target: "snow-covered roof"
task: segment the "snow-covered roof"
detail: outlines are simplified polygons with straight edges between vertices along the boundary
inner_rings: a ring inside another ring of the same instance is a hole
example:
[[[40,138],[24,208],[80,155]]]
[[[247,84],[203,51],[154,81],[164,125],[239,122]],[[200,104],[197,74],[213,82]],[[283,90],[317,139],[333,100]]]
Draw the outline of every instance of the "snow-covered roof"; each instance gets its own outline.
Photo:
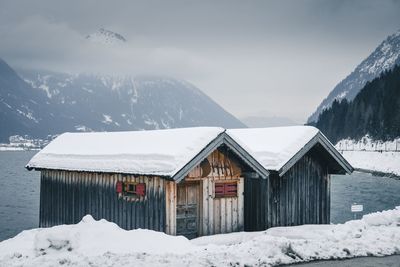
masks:
[[[259,162],[266,170],[279,170],[298,152],[320,132],[317,128],[309,126],[291,126],[287,127],[254,128],[240,129],[229,129],[225,132]]]
[[[224,132],[224,128],[212,127],[195,127],[193,128],[187,128],[160,130],[119,132],[75,133],[64,133],[58,137],[33,157],[27,165],[28,168],[56,169],[67,170],[101,172],[108,172],[172,176],[194,158],[197,154],[220,134]]]
[[[210,153],[220,145],[225,144],[231,149],[260,175],[265,178],[270,171],[279,171],[280,176],[289,168],[316,143],[320,142],[339,165],[348,172],[353,171],[349,163],[337,152],[332,144],[321,134],[317,128],[309,126],[292,126],[288,127],[234,129],[227,130],[217,127],[200,127],[144,131],[117,132],[81,133],[66,133],[59,136],[31,159],[26,168],[103,172],[168,176],[180,181],[188,172]]]

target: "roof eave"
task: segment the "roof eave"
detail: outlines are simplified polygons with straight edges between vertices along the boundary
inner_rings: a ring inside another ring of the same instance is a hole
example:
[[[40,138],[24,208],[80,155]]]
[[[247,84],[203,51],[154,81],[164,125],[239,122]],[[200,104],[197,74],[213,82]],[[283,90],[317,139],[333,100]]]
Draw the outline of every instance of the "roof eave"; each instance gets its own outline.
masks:
[[[287,162],[278,170],[279,176],[283,176],[287,171],[315,145],[319,142],[324,148],[335,160],[344,169],[347,174],[351,174],[354,170],[352,166],[348,162],[334,147],[324,135],[319,131],[301,150],[300,150]]]
[[[146,174],[144,173],[127,172],[111,171],[91,170],[80,170],[68,169],[58,168],[38,167],[33,167],[26,165],[25,168],[29,171],[35,170],[36,171],[42,171],[46,170],[57,171],[78,172],[97,173],[116,174],[121,174],[139,176],[161,177],[168,180],[173,180],[172,176],[170,175],[151,173]]]
[[[184,179],[188,173],[204,159],[216,149],[223,144],[227,145],[236,154],[247,164],[257,172],[262,178],[267,178],[270,172],[267,170],[259,163],[235,141],[224,131],[220,134],[212,141],[201,151],[189,162],[176,173],[171,178],[178,183]]]
[[[341,155],[330,141],[320,132],[318,132],[318,137],[320,142],[329,153],[334,157],[336,161],[340,164],[347,174],[351,174],[354,170],[354,169],[348,161]]]

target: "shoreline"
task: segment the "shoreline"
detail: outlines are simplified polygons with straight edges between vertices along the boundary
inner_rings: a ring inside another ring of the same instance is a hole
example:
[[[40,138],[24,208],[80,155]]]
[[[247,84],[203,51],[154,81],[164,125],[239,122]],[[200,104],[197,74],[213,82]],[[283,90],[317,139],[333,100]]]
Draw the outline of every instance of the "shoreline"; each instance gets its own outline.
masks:
[[[379,177],[385,177],[394,179],[399,180],[400,180],[400,175],[399,175],[392,173],[385,172],[372,170],[368,169],[358,168],[354,168],[354,170],[358,172],[370,174]]]
[[[31,149],[23,148],[16,148],[4,147],[0,147],[0,152],[15,152],[32,151],[39,151],[42,149],[40,148],[29,148]]]
[[[395,178],[400,178],[400,152],[390,151],[364,151],[341,151],[340,152],[348,162],[352,165],[354,169],[359,171],[373,174],[379,176],[387,176]]]

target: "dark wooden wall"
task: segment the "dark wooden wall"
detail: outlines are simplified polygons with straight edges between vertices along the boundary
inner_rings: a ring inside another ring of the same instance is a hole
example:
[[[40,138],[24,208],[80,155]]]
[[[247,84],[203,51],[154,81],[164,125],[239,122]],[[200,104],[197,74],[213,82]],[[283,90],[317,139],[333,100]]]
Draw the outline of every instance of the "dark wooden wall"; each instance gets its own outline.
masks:
[[[83,216],[90,214],[96,219],[104,219],[114,222],[125,229],[145,228],[160,231],[165,231],[165,210],[166,212],[165,193],[166,181],[159,177],[135,177],[128,175],[96,173],[43,170],[41,174],[40,207],[40,227],[46,227],[63,224],[71,224],[79,222]],[[146,183],[146,196],[135,199],[128,198],[116,193],[116,181],[131,181],[135,182]]]
[[[244,201],[245,209],[245,231],[258,231],[277,226],[288,226],[306,224],[325,224],[330,223],[330,177],[327,166],[314,155],[308,154],[302,158],[289,170],[280,178],[277,173],[273,173],[266,179],[245,178],[245,197]]]

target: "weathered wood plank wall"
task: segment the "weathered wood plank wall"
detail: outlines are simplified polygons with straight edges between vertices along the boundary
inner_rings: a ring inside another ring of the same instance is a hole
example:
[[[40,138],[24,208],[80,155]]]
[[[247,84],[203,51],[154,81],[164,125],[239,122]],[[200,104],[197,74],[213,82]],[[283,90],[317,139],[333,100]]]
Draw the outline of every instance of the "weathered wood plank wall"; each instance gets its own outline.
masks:
[[[40,227],[47,227],[62,224],[70,224],[79,222],[84,215],[89,214],[96,219],[104,219],[114,222],[124,229],[146,228],[161,231],[165,231],[166,220],[166,204],[165,189],[167,182],[163,179],[159,177],[149,177],[114,174],[79,172],[60,171],[52,170],[42,170],[41,175]],[[128,181],[142,183],[146,183],[146,195],[143,197],[133,198],[123,197],[116,193],[116,181]]]
[[[307,155],[301,159],[286,173],[280,178],[277,173],[272,173],[268,179],[259,179],[245,178],[245,217],[245,231],[258,231],[277,226],[286,226],[306,224],[325,224],[330,222],[330,176],[326,167],[314,157]]]
[[[177,196],[177,185],[175,182],[171,181],[165,181],[166,187],[166,194],[165,192],[166,200],[166,223],[165,232],[168,234],[172,235],[176,235],[176,218]]]
[[[244,180],[241,176],[241,167],[239,163],[230,157],[222,148],[221,150],[216,150],[207,157],[207,161],[194,168],[185,179],[185,181],[200,181],[200,197],[199,228],[199,235],[210,235],[214,234],[234,232],[243,230],[244,224]],[[238,182],[238,193],[237,197],[232,197],[216,198],[214,190],[216,182]]]
[[[199,226],[199,235],[207,235],[245,230],[250,231],[262,230],[276,226],[330,223],[330,177],[326,166],[313,156],[308,154],[301,159],[282,177],[273,172],[267,179],[244,177],[241,164],[222,149],[214,151],[207,159],[193,169],[183,181],[200,181]],[[62,224],[70,224],[79,222],[84,215],[90,214],[96,219],[103,218],[116,223],[124,229],[146,228],[165,232],[172,235],[176,235],[176,213],[177,183],[158,177],[150,177],[114,174],[42,170],[41,175],[40,227],[46,227]],[[130,181],[146,184],[146,196],[135,199],[122,197],[116,193],[116,181]],[[215,198],[215,183],[234,181],[238,184],[238,197]]]

